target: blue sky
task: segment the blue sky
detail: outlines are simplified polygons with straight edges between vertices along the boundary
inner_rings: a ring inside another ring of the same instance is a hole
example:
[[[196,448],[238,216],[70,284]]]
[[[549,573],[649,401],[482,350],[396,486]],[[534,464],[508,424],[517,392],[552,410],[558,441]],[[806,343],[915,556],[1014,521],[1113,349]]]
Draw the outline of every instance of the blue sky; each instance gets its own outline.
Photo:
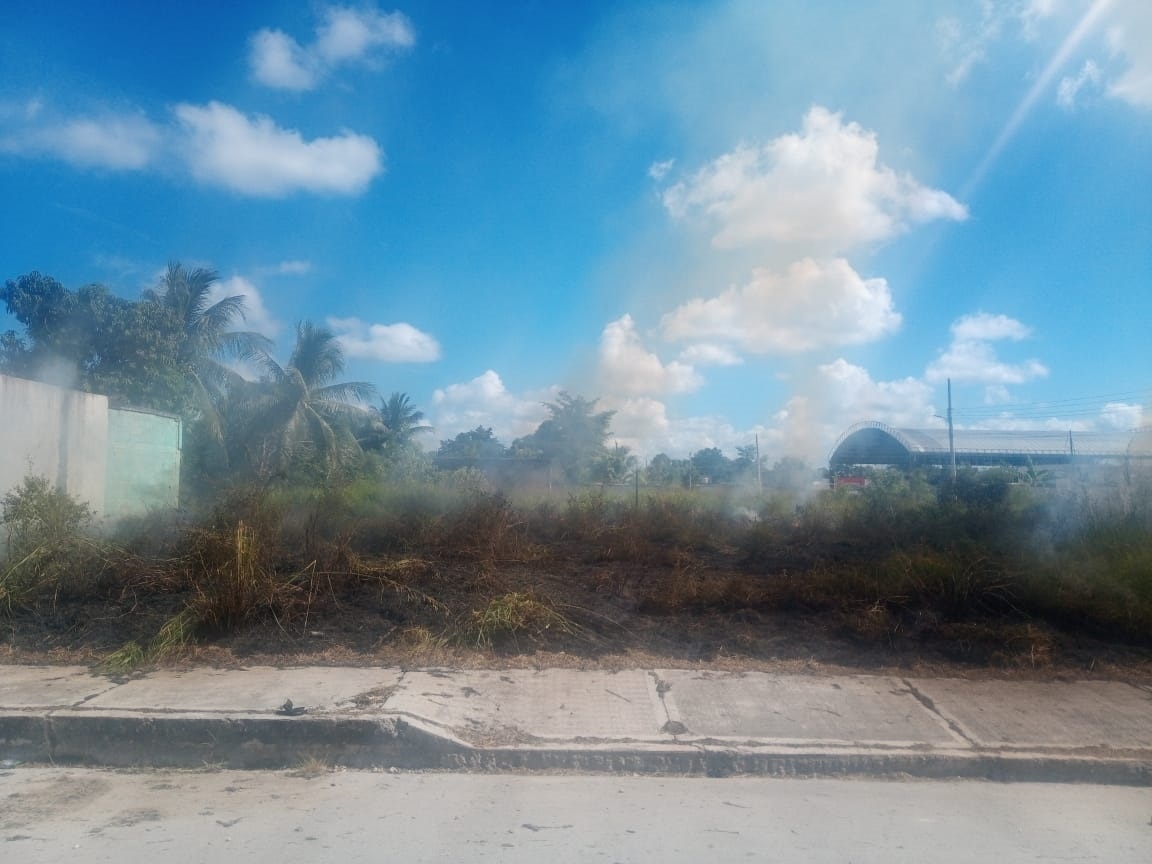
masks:
[[[937,2],[481,2],[410,2],[398,7],[278,1],[231,4],[8,0],[0,12],[0,277],[40,270],[75,288],[93,281],[135,298],[171,259],[220,270],[222,291],[247,295],[250,326],[272,336],[286,354],[295,320],[326,321],[343,339],[350,378],[409,393],[443,437],[483,424],[508,443],[542,420],[542,403],[567,388],[615,409],[614,435],[646,456],[759,442],[770,460],[789,453],[821,461],[840,432],[859,419],[918,427],[940,424],[950,377],[959,424],[1008,428],[1130,429],[1140,424],[1152,387],[1152,5],[1143,0],[941,0]]]

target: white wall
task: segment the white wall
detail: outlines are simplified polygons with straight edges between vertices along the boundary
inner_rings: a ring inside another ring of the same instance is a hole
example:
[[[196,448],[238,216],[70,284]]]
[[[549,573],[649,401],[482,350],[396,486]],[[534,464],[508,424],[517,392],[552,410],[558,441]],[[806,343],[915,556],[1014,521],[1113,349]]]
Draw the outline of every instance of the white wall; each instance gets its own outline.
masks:
[[[89,504],[98,516],[104,508],[108,446],[108,401],[105,396],[89,394],[13,377],[0,375],[0,497],[10,491],[29,474],[43,475],[54,485],[64,488],[69,494]]]

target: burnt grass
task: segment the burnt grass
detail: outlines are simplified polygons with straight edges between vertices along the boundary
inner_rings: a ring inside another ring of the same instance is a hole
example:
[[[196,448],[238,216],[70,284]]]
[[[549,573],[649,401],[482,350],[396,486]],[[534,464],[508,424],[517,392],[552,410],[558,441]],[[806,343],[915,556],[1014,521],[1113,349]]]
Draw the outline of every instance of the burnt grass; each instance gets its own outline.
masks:
[[[55,550],[73,558],[10,591],[0,618],[0,661],[77,662],[121,671],[161,664],[208,663],[463,665],[704,665],[730,669],[907,670],[948,675],[1105,676],[1152,682],[1152,577],[1124,542],[1140,546],[1147,534],[1044,538],[1033,514],[1007,510],[982,521],[966,508],[924,506],[881,515],[838,495],[809,510],[763,505],[757,514],[683,496],[648,497],[639,503],[592,492],[518,506],[499,493],[456,494],[431,501],[349,501],[346,490],[338,495],[235,497],[205,514],[147,519],[98,544]]]

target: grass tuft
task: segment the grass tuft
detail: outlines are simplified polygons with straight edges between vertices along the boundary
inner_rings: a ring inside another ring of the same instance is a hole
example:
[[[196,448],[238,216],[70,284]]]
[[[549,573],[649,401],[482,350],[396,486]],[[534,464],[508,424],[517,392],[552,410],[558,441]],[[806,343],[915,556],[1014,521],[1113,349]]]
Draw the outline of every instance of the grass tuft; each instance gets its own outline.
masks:
[[[480,647],[504,647],[510,645],[518,647],[522,638],[539,645],[546,636],[557,634],[573,635],[577,628],[573,622],[559,612],[549,603],[522,592],[509,592],[489,600],[482,608],[472,611],[463,632],[465,639]]]

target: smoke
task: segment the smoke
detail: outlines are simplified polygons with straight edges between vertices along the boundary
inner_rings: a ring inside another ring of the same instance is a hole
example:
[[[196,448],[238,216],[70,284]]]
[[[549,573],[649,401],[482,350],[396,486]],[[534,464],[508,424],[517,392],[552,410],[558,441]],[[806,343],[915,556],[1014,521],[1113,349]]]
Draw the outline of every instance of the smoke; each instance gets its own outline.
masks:
[[[30,377],[35,380],[58,387],[66,389],[76,389],[80,380],[80,374],[76,362],[57,356],[51,355],[41,361],[34,369]]]

